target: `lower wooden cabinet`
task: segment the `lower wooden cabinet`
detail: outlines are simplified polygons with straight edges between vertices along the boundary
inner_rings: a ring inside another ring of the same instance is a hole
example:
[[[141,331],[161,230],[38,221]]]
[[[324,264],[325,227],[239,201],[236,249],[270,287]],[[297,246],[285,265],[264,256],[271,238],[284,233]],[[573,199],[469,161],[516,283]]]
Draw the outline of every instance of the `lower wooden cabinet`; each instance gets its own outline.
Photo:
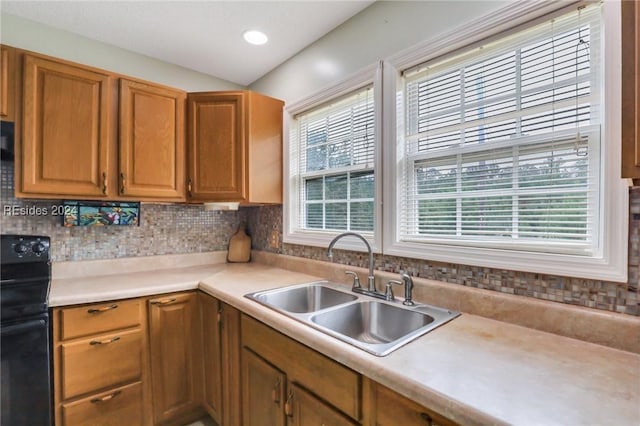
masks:
[[[140,425],[145,424],[141,408],[144,404],[143,397],[143,386],[141,382],[136,382],[128,385],[62,405],[62,420],[64,425],[83,426],[107,426]]]
[[[261,426],[354,425],[453,426],[453,422],[294,340],[215,298],[201,292],[192,291],[179,293],[52,309],[55,425],[60,426],[116,426],[186,425],[208,413],[219,426]]]
[[[379,426],[394,426],[398,425],[409,426],[454,426],[456,423],[428,409],[382,385],[370,381],[368,405],[370,418],[369,424]]]
[[[154,425],[185,424],[200,417],[203,413],[201,409],[201,392],[200,341],[199,337],[200,329],[198,310],[197,292],[175,294],[149,299],[148,304],[150,343],[150,364]]]
[[[146,317],[141,299],[53,309],[52,316],[55,425],[60,426],[90,425],[94,426],[121,425],[151,425],[151,420],[145,400],[148,396],[147,384],[147,348]]]

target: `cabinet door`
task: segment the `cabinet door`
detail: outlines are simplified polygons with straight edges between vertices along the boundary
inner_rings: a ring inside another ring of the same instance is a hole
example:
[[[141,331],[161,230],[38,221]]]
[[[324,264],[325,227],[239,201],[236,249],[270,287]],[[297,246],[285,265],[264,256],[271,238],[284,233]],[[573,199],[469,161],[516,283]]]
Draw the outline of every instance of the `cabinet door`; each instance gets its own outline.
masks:
[[[285,412],[287,416],[287,426],[294,426],[321,425],[326,426],[350,426],[358,424],[341,414],[335,409],[318,399],[313,395],[294,383],[288,383],[287,400],[285,404]],[[396,425],[406,425],[400,422]]]
[[[221,302],[214,298],[205,294],[200,294],[203,339],[204,403],[205,408],[209,414],[217,423],[221,423],[222,403],[222,355],[220,327],[222,311],[221,308]]]
[[[15,84],[16,86],[15,75],[15,49],[7,46],[0,46],[0,119],[8,121],[14,121]]]
[[[184,113],[185,93],[178,90],[173,90],[140,82],[121,79],[119,97],[120,115],[119,124],[120,128],[119,149],[119,193],[126,196],[177,199],[184,198],[185,169],[184,158]]]
[[[245,347],[242,352],[242,392],[243,426],[276,426],[285,424],[284,402],[284,389],[286,385],[286,378],[283,373]]]
[[[374,413],[372,424],[378,426],[393,426],[397,425],[410,426],[454,426],[455,423],[437,414],[393,391],[379,384],[373,384],[373,397],[371,403],[371,408]]]
[[[154,419],[154,424],[161,424],[185,417],[196,411],[200,403],[200,398],[196,365],[195,352],[197,348],[195,336],[197,332],[196,321],[197,305],[196,293],[169,295],[149,300],[151,378]]]
[[[190,94],[188,98],[188,151],[189,177],[188,190],[190,199],[197,201],[243,201],[247,196],[245,121],[245,97],[243,92],[226,92],[221,94]]]
[[[622,177],[634,179],[635,186],[640,184],[640,52],[640,5],[633,1],[625,1],[621,2],[622,14],[622,82],[623,86],[622,97]]]
[[[36,194],[58,194],[68,196],[103,196],[107,194],[109,129],[109,89],[111,81],[108,75],[80,67],[25,54],[24,59],[22,163],[22,192]]]

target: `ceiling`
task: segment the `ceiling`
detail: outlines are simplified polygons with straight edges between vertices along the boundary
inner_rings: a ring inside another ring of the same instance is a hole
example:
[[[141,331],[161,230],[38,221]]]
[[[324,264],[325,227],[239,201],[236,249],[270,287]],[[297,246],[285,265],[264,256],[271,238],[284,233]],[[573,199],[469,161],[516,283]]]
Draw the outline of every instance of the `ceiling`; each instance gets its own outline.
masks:
[[[130,1],[1,1],[2,12],[38,22],[67,31],[246,86],[258,79],[289,58],[371,4],[374,0],[360,1]],[[257,29],[269,35],[269,42],[261,46],[250,45],[243,40],[242,33],[248,29]]]

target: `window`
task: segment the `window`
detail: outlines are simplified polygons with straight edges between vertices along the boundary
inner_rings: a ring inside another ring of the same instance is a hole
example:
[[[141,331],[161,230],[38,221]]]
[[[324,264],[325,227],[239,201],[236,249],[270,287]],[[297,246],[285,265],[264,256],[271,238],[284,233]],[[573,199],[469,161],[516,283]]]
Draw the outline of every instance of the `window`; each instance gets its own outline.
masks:
[[[433,60],[403,68],[402,59],[390,60],[384,74],[397,76],[385,79],[385,99],[393,99],[397,133],[395,147],[385,150],[385,176],[395,176],[397,180],[385,193],[385,242],[384,253],[440,261],[593,278],[624,280],[626,276],[626,191],[619,179],[619,130],[616,113],[619,109],[619,69],[605,68],[607,63],[616,63],[617,48],[603,49],[616,44],[616,8],[605,3],[556,12],[554,16],[469,46],[443,55],[441,49]],[[461,45],[454,33],[449,43]],[[603,8],[609,23],[603,26]],[[603,28],[610,28],[605,39]],[[426,46],[424,57],[430,55]]]
[[[353,88],[349,87],[331,99],[303,109],[294,107],[290,110],[288,155],[289,181],[288,200],[289,216],[285,218],[285,241],[306,244],[326,246],[331,239],[340,232],[352,231],[361,233],[375,246],[376,219],[379,215],[376,206],[376,143],[377,131],[374,80],[369,77]]]
[[[405,209],[400,217],[400,237],[407,241],[442,241],[519,249],[592,254],[598,220],[599,179],[598,162],[600,138],[599,53],[599,15],[591,11],[571,14],[478,49],[459,58],[425,66],[405,76],[406,105],[405,166],[403,172]]]

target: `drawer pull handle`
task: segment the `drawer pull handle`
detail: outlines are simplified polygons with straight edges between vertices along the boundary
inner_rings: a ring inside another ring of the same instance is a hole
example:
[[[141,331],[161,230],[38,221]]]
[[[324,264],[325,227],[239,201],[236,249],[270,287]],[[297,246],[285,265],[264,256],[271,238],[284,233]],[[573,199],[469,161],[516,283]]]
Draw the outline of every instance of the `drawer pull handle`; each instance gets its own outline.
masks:
[[[170,298],[172,299],[156,300],[154,300],[150,301],[150,304],[155,305],[164,305],[172,303],[176,301],[178,299],[174,298]]]
[[[121,172],[120,174],[121,182],[121,194],[125,194],[126,188],[126,174]]]
[[[192,181],[193,180],[189,179],[187,185],[187,190],[189,197],[191,197],[193,193],[192,192]]]
[[[103,340],[94,340],[90,341],[90,345],[94,346],[95,345],[104,345],[108,344],[113,343],[120,340],[121,338],[118,336],[116,336],[111,339]]]
[[[427,413],[422,412],[420,415],[421,419],[425,421],[427,425],[432,426],[433,424],[433,420]]]
[[[278,377],[273,389],[272,390],[272,398],[273,402],[279,405],[280,401],[280,395],[281,377]]]
[[[90,400],[91,403],[96,403],[105,402],[110,400],[121,394],[121,391],[119,390],[112,393],[99,398],[95,398]]]
[[[92,308],[87,310],[87,312],[91,314],[95,313],[99,313],[104,312],[115,309],[119,306],[116,304],[112,304],[112,305],[99,308]]]
[[[293,408],[292,403],[293,405],[293,399],[294,395],[292,390],[290,390],[288,396],[287,400],[285,404],[285,412],[286,416],[291,417],[293,417]]]

